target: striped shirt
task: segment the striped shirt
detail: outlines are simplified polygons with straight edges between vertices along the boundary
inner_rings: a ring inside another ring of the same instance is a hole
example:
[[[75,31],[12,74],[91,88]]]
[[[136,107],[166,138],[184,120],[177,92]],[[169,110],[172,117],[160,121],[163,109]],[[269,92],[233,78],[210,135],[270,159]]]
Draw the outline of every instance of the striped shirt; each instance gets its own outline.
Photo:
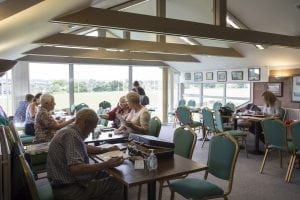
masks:
[[[71,125],[59,130],[56,135],[52,140],[50,144],[48,153],[47,162],[47,174],[49,181],[52,185],[57,185],[75,183],[81,181],[86,181],[91,180],[91,175],[87,175],[75,176],[71,175],[69,168],[71,165],[84,163],[88,164],[89,160],[87,152],[86,144],[84,143],[84,139],[76,125]]]

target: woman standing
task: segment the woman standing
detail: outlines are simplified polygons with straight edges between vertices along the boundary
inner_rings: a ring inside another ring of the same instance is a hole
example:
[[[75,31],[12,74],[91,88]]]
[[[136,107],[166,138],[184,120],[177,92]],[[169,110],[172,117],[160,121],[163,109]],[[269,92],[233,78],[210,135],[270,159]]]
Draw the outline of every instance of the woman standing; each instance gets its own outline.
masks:
[[[40,96],[43,94],[41,93],[37,93],[34,97],[31,103],[27,106],[25,118],[25,133],[26,135],[30,135],[34,136],[35,135],[34,122],[38,107],[38,106],[40,103]]]

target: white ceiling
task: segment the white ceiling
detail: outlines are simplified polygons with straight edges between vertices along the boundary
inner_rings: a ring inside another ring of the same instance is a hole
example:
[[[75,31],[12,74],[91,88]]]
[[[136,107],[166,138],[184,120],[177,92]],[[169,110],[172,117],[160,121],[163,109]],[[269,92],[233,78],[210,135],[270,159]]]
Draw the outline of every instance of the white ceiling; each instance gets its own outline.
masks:
[[[127,0],[97,0],[93,1],[85,0],[46,0],[38,4],[14,15],[0,21],[0,59],[17,59],[23,56],[22,53],[38,46],[31,44],[34,41],[67,29],[68,27],[47,22],[54,17],[88,7],[90,4],[96,7],[107,8],[117,4],[125,2]],[[201,61],[201,63],[184,63],[168,62],[168,64],[180,71],[194,71],[231,68],[240,68],[252,66],[268,66],[272,68],[283,67],[296,68],[300,68],[300,49],[296,49],[271,46],[264,50],[259,50],[252,45],[248,44],[228,43],[209,40],[197,39],[202,45],[228,47],[232,47],[244,55],[246,58],[234,58],[192,55]],[[244,24],[252,30],[276,33],[296,36],[300,36],[300,10],[296,7],[300,4],[300,0],[227,0],[228,11],[241,21]],[[212,23],[212,0],[167,0],[167,17],[194,21],[204,23]],[[155,0],[150,0],[135,6],[131,7],[123,11],[145,14],[155,15]],[[141,39],[144,35],[139,33],[135,33],[131,35],[135,39]],[[169,37],[167,41],[178,42],[183,42],[175,37]],[[153,40],[155,35],[147,34],[147,40]]]

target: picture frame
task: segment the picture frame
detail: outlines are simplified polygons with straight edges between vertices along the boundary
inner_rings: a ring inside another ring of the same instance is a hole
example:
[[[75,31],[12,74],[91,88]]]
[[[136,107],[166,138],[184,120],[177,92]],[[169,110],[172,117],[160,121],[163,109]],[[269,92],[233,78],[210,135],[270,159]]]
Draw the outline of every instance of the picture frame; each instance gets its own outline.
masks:
[[[213,72],[206,72],[206,80],[213,80]]]
[[[293,76],[292,79],[292,102],[300,102],[300,75],[298,76]]]
[[[189,71],[188,73],[184,73],[184,80],[188,81],[192,80],[191,75],[191,74]]]
[[[203,73],[201,72],[195,72],[194,75],[194,82],[202,82],[203,80]]]
[[[231,79],[234,80],[243,80],[243,71],[232,71],[231,74]]]
[[[248,81],[260,81],[260,68],[249,68],[248,71]]]
[[[217,81],[220,82],[226,82],[227,80],[227,72],[225,71],[218,71],[217,74]]]
[[[282,97],[283,95],[283,82],[268,82],[270,83],[266,83],[265,88],[266,90],[271,92],[277,97]]]

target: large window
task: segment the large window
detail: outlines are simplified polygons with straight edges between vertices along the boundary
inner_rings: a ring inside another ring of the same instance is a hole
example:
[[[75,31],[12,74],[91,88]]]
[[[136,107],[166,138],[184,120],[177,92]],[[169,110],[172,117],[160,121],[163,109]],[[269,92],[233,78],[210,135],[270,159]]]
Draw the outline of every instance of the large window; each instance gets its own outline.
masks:
[[[69,108],[69,65],[65,64],[55,64],[33,63],[29,63],[30,90],[30,93],[35,94],[39,92],[48,93],[54,96],[56,104],[55,109]]]
[[[185,84],[184,96],[183,94],[183,96],[186,101],[187,104],[189,100],[194,100],[196,103],[196,107],[200,107],[200,103],[201,99],[200,96],[201,84]]]
[[[114,108],[118,102],[120,97],[124,95],[128,92],[128,66],[108,66],[100,65],[102,66],[92,65],[74,65],[74,103],[77,104],[82,103],[86,103],[91,109],[97,110],[100,102],[105,100],[111,103]]]
[[[145,89],[146,94],[149,98],[150,99],[150,103],[149,107],[156,109],[155,110],[155,112],[151,114],[153,115],[151,116],[158,116],[161,120],[162,118],[162,69],[157,67],[133,67],[133,81],[137,80],[138,81],[139,81],[141,86]]]
[[[1,77],[0,78],[0,104],[8,116],[13,115],[12,106],[12,85],[11,70],[7,72]]]

